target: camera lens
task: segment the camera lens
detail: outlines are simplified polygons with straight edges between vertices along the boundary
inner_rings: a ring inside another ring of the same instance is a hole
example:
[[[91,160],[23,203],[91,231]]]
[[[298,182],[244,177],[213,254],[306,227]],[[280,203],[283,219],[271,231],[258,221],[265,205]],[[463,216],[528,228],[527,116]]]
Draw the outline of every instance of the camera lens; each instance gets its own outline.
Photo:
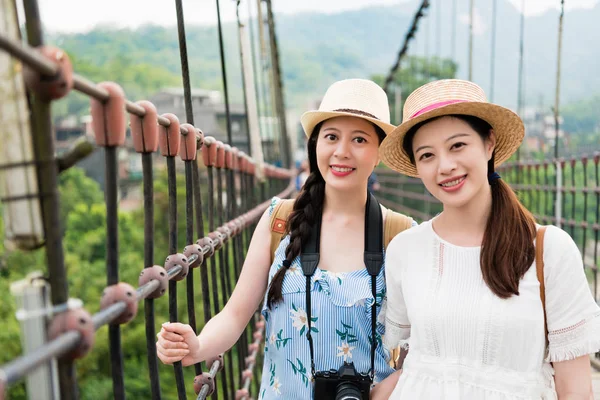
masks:
[[[336,395],[335,400],[362,400],[362,396],[361,392],[357,386],[352,383],[348,382],[343,382],[337,386],[336,391]]]

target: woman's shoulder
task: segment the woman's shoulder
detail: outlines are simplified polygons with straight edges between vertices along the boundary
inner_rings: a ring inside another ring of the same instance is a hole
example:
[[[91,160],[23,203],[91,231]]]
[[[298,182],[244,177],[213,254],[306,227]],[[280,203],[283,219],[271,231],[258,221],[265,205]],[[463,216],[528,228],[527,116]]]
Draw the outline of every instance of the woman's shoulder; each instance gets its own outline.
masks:
[[[571,236],[565,230],[553,225],[547,225],[543,240],[543,256],[545,267],[553,270],[557,268],[568,268],[566,264],[570,264],[574,262],[578,264],[582,263],[582,255],[577,245]],[[538,225],[538,229],[542,226]],[[535,246],[539,246],[537,242]]]
[[[403,248],[410,247],[414,249],[422,246],[426,243],[430,243],[426,239],[432,236],[431,225],[430,227],[431,221],[426,221],[420,224],[416,224],[411,228],[398,233],[390,242],[388,246],[388,251],[397,248]]]
[[[546,231],[544,235],[543,243],[544,247],[544,255],[553,254],[560,254],[568,249],[578,249],[572,237],[564,230],[556,226],[552,225],[545,225]],[[544,226],[538,225],[537,226],[538,230]]]

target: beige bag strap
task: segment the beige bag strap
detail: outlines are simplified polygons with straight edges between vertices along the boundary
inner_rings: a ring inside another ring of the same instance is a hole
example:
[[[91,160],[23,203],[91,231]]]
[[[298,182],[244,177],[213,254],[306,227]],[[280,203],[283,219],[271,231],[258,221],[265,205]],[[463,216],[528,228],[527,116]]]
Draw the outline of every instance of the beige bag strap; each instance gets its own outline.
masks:
[[[284,199],[279,201],[270,217],[270,227],[271,235],[270,244],[271,256],[270,261],[273,262],[275,252],[281,241],[282,237],[286,230],[286,226],[289,215],[293,209],[295,199]]]
[[[390,241],[399,233],[407,229],[411,228],[412,224],[412,219],[408,217],[401,214],[395,212],[390,209],[387,209],[386,214],[386,220],[384,230],[384,248],[386,248]]]
[[[544,237],[546,229],[546,226],[543,226],[538,229],[536,237],[536,266],[537,278],[539,282],[540,286],[540,296],[543,308],[544,316],[544,325],[546,340],[547,343],[548,339],[548,331],[546,315],[545,298],[544,268],[543,252],[544,244]]]
[[[401,214],[395,212],[390,209],[387,209],[386,214],[386,220],[384,230],[384,247],[386,248],[391,240],[399,233],[412,227],[412,219]],[[408,352],[399,346],[392,350],[389,365],[395,369],[401,368],[403,361]]]

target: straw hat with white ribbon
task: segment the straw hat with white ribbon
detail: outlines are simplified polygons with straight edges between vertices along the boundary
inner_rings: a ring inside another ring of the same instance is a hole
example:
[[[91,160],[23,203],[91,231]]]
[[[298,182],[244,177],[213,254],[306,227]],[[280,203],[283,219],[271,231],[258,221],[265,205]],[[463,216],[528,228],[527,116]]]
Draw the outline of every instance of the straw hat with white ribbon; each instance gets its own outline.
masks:
[[[388,100],[386,93],[380,86],[370,80],[360,79],[348,79],[336,82],[329,87],[323,98],[318,110],[309,111],[304,113],[301,117],[301,123],[306,135],[310,137],[316,125],[328,119],[341,116],[350,116],[362,118],[369,121],[378,126],[387,134],[393,130],[396,126],[390,124],[390,114]]]

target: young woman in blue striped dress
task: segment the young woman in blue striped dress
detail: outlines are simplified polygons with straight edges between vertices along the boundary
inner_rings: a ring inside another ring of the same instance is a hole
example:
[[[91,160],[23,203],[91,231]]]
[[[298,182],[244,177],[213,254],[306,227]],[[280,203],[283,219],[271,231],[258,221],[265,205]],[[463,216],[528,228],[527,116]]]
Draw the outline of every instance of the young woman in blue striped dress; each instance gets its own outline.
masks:
[[[207,359],[228,350],[237,340],[260,303],[266,322],[265,355],[259,399],[313,399],[310,350],[306,334],[310,328],[314,345],[315,370],[339,369],[345,362],[353,362],[357,371],[365,373],[371,369],[371,305],[376,302],[378,315],[386,292],[383,268],[376,278],[376,297],[372,295],[371,278],[366,269],[363,259],[365,231],[365,206],[367,199],[367,181],[379,161],[378,148],[385,135],[394,128],[389,122],[389,108],[385,92],[372,81],[353,79],[337,82],[329,88],[318,110],[305,113],[301,121],[308,138],[307,147],[310,173],[295,203],[287,225],[287,230],[271,262],[269,217],[280,199],[275,198],[257,225],[239,280],[231,297],[221,313],[208,322],[197,338],[189,326],[180,324],[165,324],[158,336],[157,346],[159,358],[165,363],[180,361],[188,365]],[[303,274],[299,256],[318,215],[322,215],[320,242],[320,262],[311,279],[311,316],[309,325],[306,306],[306,279]],[[378,322],[376,326],[376,340],[380,345],[376,348],[374,384],[393,373],[381,343],[384,325]]]

